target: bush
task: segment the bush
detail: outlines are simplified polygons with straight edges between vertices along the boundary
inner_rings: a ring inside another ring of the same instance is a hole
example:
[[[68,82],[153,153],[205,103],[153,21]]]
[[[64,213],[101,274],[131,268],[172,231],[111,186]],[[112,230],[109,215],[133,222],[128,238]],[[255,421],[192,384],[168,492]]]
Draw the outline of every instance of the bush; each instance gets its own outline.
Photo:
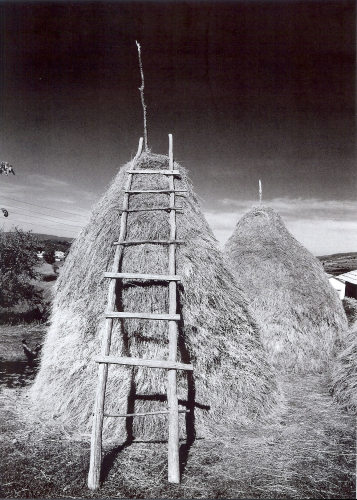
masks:
[[[0,228],[0,305],[4,308],[12,308],[20,303],[24,303],[33,308],[42,307],[43,305],[42,293],[34,286],[33,281],[37,280],[41,277],[35,270],[35,266],[38,265],[38,259],[36,253],[38,246],[37,238],[30,232],[25,232],[21,229],[15,227],[13,231],[9,232],[5,232]]]

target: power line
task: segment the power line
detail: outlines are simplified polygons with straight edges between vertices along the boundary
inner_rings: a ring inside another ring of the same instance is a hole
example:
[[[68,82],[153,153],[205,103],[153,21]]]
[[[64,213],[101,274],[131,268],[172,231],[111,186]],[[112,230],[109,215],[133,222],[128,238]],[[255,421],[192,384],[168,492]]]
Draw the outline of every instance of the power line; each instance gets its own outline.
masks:
[[[42,215],[42,214],[42,213],[26,208],[9,205],[7,203],[6,207],[9,208],[16,209],[25,210],[29,212],[33,212],[33,213]],[[43,214],[43,215],[47,215],[52,218],[64,220],[69,222],[70,220],[59,217],[46,214]],[[16,213],[19,213],[15,211],[17,210],[12,210]],[[31,216],[33,217],[30,213],[29,216]],[[82,226],[77,226],[80,227],[84,227]],[[22,215],[26,215],[28,214],[24,214]],[[37,218],[41,218],[43,217],[39,217]],[[51,219],[47,219],[45,220],[49,220]],[[54,221],[52,222],[56,222],[58,221]],[[74,221],[72,222],[76,222],[78,221]]]
[[[24,215],[28,217],[36,217],[34,218],[45,220],[63,225],[77,227],[82,228],[85,226],[80,226],[73,224],[66,223],[54,221],[55,220],[48,219],[48,218],[35,215],[30,215],[32,214],[26,215],[18,212],[17,213],[15,209],[14,212],[20,215]]]
[[[31,203],[22,201],[23,200],[18,200],[2,195],[1,196],[2,198],[9,199],[16,202],[23,203],[29,205],[47,209],[50,210],[55,210],[59,212],[68,213],[66,214],[76,215],[82,217],[88,217],[85,215],[78,214],[71,212],[52,208],[38,205],[36,204]],[[89,214],[91,212],[87,210],[86,210]],[[81,209],[84,210],[86,209]]]
[[[51,226],[40,224],[24,221],[14,218],[12,218],[11,221],[14,220],[18,222],[20,222],[24,224],[30,224],[28,225],[38,226],[42,228],[44,227],[52,229],[57,231],[59,230],[61,231],[72,232],[76,230],[65,229],[59,228],[55,228]],[[10,220],[6,220],[6,222],[10,222]]]

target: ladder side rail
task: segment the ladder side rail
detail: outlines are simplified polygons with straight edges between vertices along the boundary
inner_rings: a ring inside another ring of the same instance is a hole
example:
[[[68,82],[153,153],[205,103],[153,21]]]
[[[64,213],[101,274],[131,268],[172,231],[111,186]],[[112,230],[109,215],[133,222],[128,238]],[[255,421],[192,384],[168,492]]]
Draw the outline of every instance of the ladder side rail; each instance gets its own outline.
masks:
[[[180,483],[179,448],[179,417],[177,393],[177,371],[173,369],[168,371],[167,397],[169,414],[168,464],[168,481],[172,483]],[[178,326],[177,321],[169,321],[169,361],[177,362]],[[177,310],[177,301],[176,296],[177,286],[175,281],[169,282],[169,314],[176,314]],[[175,243],[173,242],[169,245],[169,274],[175,275],[176,271],[175,254]],[[173,241],[176,239],[176,213],[173,208],[170,212],[170,239]],[[170,192],[170,207],[175,207],[175,197],[174,176],[170,175],[168,179]],[[169,166],[171,171],[174,171],[173,156],[172,134],[169,134]]]
[[[98,382],[95,400],[91,442],[90,466],[88,476],[88,488],[94,490],[99,488],[102,453],[102,433],[104,414],[104,409],[105,393],[108,374],[108,364],[100,364],[98,370]],[[111,335],[113,318],[106,318],[105,329],[102,339],[101,350],[101,355],[109,355],[111,340]],[[108,296],[108,308],[113,311],[115,303],[115,292],[116,280],[112,279],[109,285]],[[118,270],[124,247],[119,244],[116,248],[112,270],[114,273]],[[123,212],[121,216],[121,221],[119,241],[125,240],[128,212]],[[137,153],[132,162],[132,169],[135,169],[135,165],[142,151],[143,142],[143,138],[140,138]],[[124,192],[123,209],[128,209],[129,205],[129,193]],[[131,186],[133,175],[129,172],[125,191],[129,191]]]

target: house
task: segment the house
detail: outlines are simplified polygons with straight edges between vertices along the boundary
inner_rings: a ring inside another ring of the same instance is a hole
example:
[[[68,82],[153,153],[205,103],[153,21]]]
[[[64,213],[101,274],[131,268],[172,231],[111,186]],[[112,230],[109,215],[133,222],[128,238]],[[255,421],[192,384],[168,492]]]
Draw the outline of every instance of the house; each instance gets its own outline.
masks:
[[[348,272],[347,272],[336,277],[338,279],[345,283],[345,292],[344,296],[349,297],[356,299],[357,299],[357,270],[353,270]]]
[[[45,252],[43,249],[42,251],[38,251],[36,254],[39,259],[43,259],[44,258],[44,254]]]
[[[55,261],[59,262],[60,261],[65,259],[65,253],[62,251],[55,251]]]
[[[346,286],[345,282],[341,280],[339,276],[335,276],[330,274],[326,275],[328,276],[329,281],[332,286],[338,293],[341,300],[344,299],[345,295],[345,290]]]

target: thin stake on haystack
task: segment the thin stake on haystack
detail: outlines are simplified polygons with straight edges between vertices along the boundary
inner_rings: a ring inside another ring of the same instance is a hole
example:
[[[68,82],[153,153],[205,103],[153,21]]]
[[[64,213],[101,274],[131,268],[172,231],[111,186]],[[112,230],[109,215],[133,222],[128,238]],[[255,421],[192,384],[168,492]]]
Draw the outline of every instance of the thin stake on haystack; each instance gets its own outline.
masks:
[[[143,109],[144,131],[144,144],[145,150],[147,153],[148,149],[147,127],[146,111],[146,107],[144,99],[144,76],[141,58],[141,48],[140,44],[136,41],[136,43],[138,51],[139,64],[141,76],[142,85],[139,88],[141,97],[141,101]]]
[[[262,203],[262,189],[261,180],[259,180],[259,194],[260,206]]]
[[[102,434],[104,414],[104,404],[109,364],[100,362],[98,372],[98,382],[94,410],[93,427],[91,441],[90,467],[88,475],[88,487],[94,490],[99,487],[102,453]],[[113,319],[107,317],[101,345],[101,354],[108,357],[110,349]],[[123,212],[121,218],[119,241],[120,242],[125,240],[127,223],[127,212],[124,211],[129,208],[129,193],[124,193]],[[115,290],[116,283],[115,279],[111,279],[108,292],[108,311],[114,311],[116,297]],[[117,271],[122,255],[124,247],[118,244],[115,252],[112,270],[113,273]],[[141,137],[140,139],[137,153],[132,162],[132,167],[134,170],[137,160],[142,153],[143,140]],[[126,191],[130,190],[133,174],[129,173],[127,178]]]

